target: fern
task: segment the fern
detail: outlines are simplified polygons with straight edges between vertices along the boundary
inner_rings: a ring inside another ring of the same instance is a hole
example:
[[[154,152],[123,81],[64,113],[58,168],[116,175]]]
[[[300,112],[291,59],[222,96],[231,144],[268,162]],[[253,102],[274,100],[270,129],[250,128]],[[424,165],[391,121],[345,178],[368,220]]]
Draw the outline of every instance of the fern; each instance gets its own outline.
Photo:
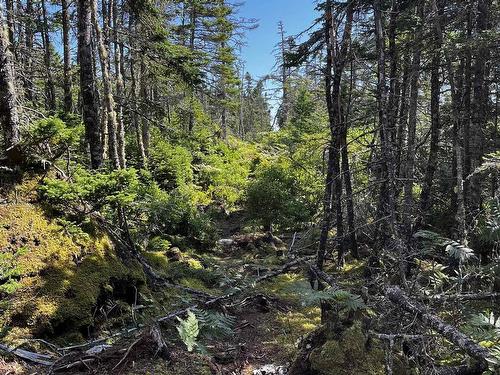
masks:
[[[356,295],[344,290],[331,288],[319,291],[312,289],[308,283],[304,282],[298,282],[289,287],[295,295],[298,295],[303,306],[314,306],[324,302],[328,302],[337,305],[340,309],[344,309],[348,311],[355,311],[365,309],[366,306],[359,295]]]
[[[177,328],[180,337],[183,342],[186,346],[188,351],[191,352],[197,344],[196,340],[197,340],[199,333],[199,327],[198,320],[196,316],[192,311],[188,311],[188,317],[184,320],[178,317],[177,318],[179,322],[179,326]]]
[[[198,321],[199,325],[200,333],[205,337],[209,339],[229,337],[233,334],[233,329],[236,323],[236,318],[232,316],[226,315],[216,312],[209,311],[196,309],[194,312]]]
[[[435,247],[444,247],[447,255],[452,258],[464,263],[470,259],[475,257],[474,251],[466,246],[457,242],[453,240],[442,236],[434,232],[426,230],[423,230],[418,232],[413,236],[418,239],[423,240],[424,244],[424,248],[429,252]]]
[[[455,241],[450,240],[447,245],[445,250],[448,255],[452,258],[460,261],[460,263],[464,263],[474,257],[475,257],[474,251],[471,249]]]

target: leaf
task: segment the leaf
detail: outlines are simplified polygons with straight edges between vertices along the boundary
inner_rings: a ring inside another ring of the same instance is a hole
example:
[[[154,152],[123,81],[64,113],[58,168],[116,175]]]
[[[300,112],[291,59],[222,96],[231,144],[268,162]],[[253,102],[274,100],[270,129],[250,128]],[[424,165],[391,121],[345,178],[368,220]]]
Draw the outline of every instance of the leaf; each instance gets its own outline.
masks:
[[[196,341],[199,334],[199,327],[198,320],[196,316],[192,311],[188,311],[188,317],[184,320],[178,317],[177,318],[180,324],[177,328],[180,337],[184,344],[186,345],[189,352],[193,351],[194,347],[197,345]]]

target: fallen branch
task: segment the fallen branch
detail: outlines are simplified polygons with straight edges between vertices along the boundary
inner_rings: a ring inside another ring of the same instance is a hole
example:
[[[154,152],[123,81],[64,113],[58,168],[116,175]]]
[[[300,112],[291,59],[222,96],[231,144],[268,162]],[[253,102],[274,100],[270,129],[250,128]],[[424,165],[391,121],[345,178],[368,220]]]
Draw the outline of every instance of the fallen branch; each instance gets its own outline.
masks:
[[[404,340],[411,341],[422,340],[426,338],[428,336],[424,335],[420,335],[398,334],[384,334],[372,331],[369,331],[369,335],[375,338],[382,340],[391,341],[398,340]]]
[[[397,286],[390,286],[385,289],[385,294],[388,299],[399,307],[415,316],[421,321],[471,356],[471,357],[484,363],[489,360],[491,360],[491,354],[487,349],[482,347],[464,334],[460,332],[457,328],[446,323],[440,318],[426,311],[426,307],[423,305],[411,299]]]
[[[336,289],[340,289],[339,285],[337,283],[334,278],[318,268],[317,266],[312,264],[306,263],[310,268],[311,270],[317,277],[325,282],[333,288]]]
[[[443,302],[456,301],[460,302],[469,301],[477,301],[488,300],[495,301],[500,300],[500,293],[469,293],[467,294],[457,294],[449,295],[443,294],[428,296],[423,297],[424,300],[435,302]]]
[[[141,336],[130,345],[126,351],[124,355],[118,363],[113,367],[112,371],[113,371],[121,365],[125,360],[128,356],[133,347],[142,340],[143,337]]]
[[[20,358],[26,360],[42,365],[47,366],[52,366],[54,362],[51,360],[55,358],[50,355],[41,354],[21,349],[15,348],[10,348],[4,344],[0,344],[0,350],[8,353]]]

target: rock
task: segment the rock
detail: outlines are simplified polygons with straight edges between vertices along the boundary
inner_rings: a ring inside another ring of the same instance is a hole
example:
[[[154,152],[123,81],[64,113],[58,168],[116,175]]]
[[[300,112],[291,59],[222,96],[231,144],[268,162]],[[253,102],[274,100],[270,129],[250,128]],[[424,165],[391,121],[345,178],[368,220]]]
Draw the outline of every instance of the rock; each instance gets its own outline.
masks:
[[[99,345],[92,347],[84,352],[86,353],[84,354],[91,355],[95,355],[100,353],[112,347],[111,345],[103,344],[104,345]]]
[[[287,371],[285,367],[284,366],[280,366],[269,364],[271,365],[266,365],[258,369],[254,370],[253,371],[253,375],[286,375]]]
[[[221,239],[217,241],[217,244],[224,247],[229,247],[235,244],[235,240],[231,239]]]
[[[165,254],[169,261],[173,262],[180,261],[182,257],[182,254],[179,248],[175,247],[173,247],[168,250],[167,250]]]

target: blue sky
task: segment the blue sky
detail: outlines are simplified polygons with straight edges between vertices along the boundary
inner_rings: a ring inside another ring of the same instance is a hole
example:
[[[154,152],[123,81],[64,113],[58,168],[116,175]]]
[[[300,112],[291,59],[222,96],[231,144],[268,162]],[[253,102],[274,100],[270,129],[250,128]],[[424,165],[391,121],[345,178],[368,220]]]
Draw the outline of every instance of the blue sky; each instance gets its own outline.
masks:
[[[279,41],[278,28],[278,22],[282,21],[288,35],[294,35],[304,30],[311,25],[313,21],[317,16],[314,0],[246,0],[244,5],[240,9],[240,16],[247,18],[254,18],[258,20],[259,27],[257,29],[248,31],[246,37],[246,45],[242,51],[243,58],[246,62],[247,69],[254,77],[259,77],[269,73],[275,63],[273,54],[273,50]]]
[[[278,32],[278,22],[282,21],[287,35],[296,35],[309,27],[318,16],[315,10],[315,0],[245,0],[244,5],[240,8],[239,15],[245,18],[253,18],[258,20],[259,28],[246,32],[246,45],[242,50],[242,58],[245,62],[245,70],[249,72],[254,78],[258,78],[270,73],[275,63],[274,50],[280,39]],[[271,83],[268,87],[273,87]]]

